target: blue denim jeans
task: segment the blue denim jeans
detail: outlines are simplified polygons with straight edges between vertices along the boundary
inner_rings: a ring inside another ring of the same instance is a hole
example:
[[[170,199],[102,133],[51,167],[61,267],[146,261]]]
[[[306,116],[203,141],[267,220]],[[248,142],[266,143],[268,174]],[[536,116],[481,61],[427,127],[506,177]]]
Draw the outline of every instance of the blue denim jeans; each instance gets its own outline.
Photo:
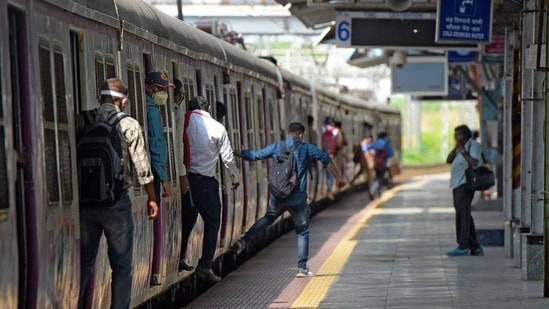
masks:
[[[375,171],[375,176],[374,181],[373,181],[369,190],[370,194],[375,196],[376,195],[381,193],[381,188],[384,182],[387,169],[388,168],[384,168],[384,169]]]
[[[330,192],[332,191],[333,184],[334,182],[334,178],[332,174],[328,168],[325,168],[326,172],[327,189],[329,193]]]
[[[133,234],[134,226],[131,207],[132,209],[131,201],[127,193],[123,193],[119,202],[112,207],[104,208],[80,208],[80,224],[81,240],[80,244],[81,262],[81,277],[79,299],[79,308],[83,308],[85,293],[89,279],[90,274],[94,266],[101,236],[104,232],[108,246],[108,254],[110,265],[112,271],[111,294],[111,308],[130,308],[132,280]]]
[[[266,215],[257,221],[242,238],[245,242],[249,242],[270,225],[282,214],[286,211],[290,212],[294,225],[297,238],[297,251],[298,259],[297,268],[307,268],[309,245],[309,219],[311,212],[309,205],[305,203],[297,205],[286,205],[278,204],[275,198],[271,195],[268,208]]]

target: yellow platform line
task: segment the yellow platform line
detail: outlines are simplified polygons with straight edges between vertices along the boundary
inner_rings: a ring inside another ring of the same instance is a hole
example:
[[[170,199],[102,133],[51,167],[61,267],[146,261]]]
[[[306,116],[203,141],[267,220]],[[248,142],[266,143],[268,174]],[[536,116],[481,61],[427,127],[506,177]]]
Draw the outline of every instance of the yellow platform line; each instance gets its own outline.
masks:
[[[343,267],[352,253],[357,243],[357,237],[361,230],[365,227],[369,219],[375,215],[372,210],[377,208],[393,198],[396,193],[409,186],[398,186],[385,192],[380,199],[374,200],[370,207],[360,219],[346,234],[323,264],[316,274],[310,280],[298,297],[292,304],[290,308],[317,308],[325,297],[334,281],[341,273]],[[418,182],[412,186],[422,186]]]

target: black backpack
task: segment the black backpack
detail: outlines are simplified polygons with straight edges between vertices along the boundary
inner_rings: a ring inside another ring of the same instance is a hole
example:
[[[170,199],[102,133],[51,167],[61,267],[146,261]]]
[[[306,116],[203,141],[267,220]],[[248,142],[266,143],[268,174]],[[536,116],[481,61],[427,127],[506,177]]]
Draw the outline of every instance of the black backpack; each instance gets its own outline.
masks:
[[[298,185],[297,166],[293,153],[298,143],[294,143],[288,151],[285,140],[280,142],[281,151],[271,167],[268,176],[268,182],[270,191],[276,198],[285,198],[291,195]]]
[[[120,199],[123,188],[123,155],[120,134],[116,127],[121,120],[129,115],[120,112],[114,112],[108,116],[107,121],[95,121],[97,110],[83,111],[82,116],[85,122],[85,126],[80,132],[77,137],[77,159],[79,183],[79,199],[81,207],[110,207],[117,203]]]

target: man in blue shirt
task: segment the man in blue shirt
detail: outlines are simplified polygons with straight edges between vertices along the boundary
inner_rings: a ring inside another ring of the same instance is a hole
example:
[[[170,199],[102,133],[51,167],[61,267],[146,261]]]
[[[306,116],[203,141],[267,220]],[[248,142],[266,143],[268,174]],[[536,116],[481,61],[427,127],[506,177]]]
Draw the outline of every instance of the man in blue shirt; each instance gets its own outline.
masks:
[[[154,183],[158,205],[160,205],[160,184],[162,186],[166,197],[171,195],[171,190],[167,167],[168,152],[166,139],[164,133],[164,127],[160,107],[167,105],[168,94],[167,89],[176,87],[169,82],[166,74],[159,72],[152,72],[146,75],[145,81],[147,120],[147,129],[148,133],[147,137],[149,146],[151,164],[154,177]]]
[[[302,141],[305,128],[302,124],[295,122],[289,125],[288,130],[288,136],[285,142],[289,150],[296,142],[297,144],[293,153],[295,157],[297,165],[297,174],[299,181],[299,185],[290,196],[283,198],[278,198],[271,194],[270,196],[268,209],[266,215],[257,221],[244,236],[233,245],[233,249],[238,255],[246,246],[246,244],[271,224],[282,214],[286,211],[289,211],[293,219],[297,238],[298,262],[297,264],[298,268],[297,277],[308,277],[314,275],[309,270],[307,266],[309,243],[309,232],[308,225],[310,214],[310,209],[307,203],[307,175],[309,163],[312,159],[320,160],[335,176],[337,186],[341,188],[346,185],[329,155],[315,146]],[[281,149],[280,143],[276,142],[260,150],[242,150],[241,152],[235,151],[235,156],[241,157],[245,160],[252,161],[270,158],[275,158],[280,155]]]
[[[381,186],[385,178],[385,175],[387,171],[387,161],[394,156],[394,152],[392,147],[388,139],[388,135],[384,132],[380,132],[378,135],[377,140],[371,144],[363,147],[363,152],[370,151],[374,151],[374,167],[376,176],[369,190],[370,197],[372,200],[375,196],[380,194]]]
[[[171,196],[171,191],[170,180],[168,174],[168,151],[166,139],[164,133],[164,126],[161,114],[160,106],[165,106],[168,98],[168,88],[174,88],[175,86],[169,82],[166,74],[159,72],[152,72],[146,75],[145,82],[147,121],[147,137],[149,149],[152,170],[154,177],[154,188],[158,205],[161,206],[160,185],[163,189],[163,196],[167,197]],[[150,279],[151,285],[160,285],[160,267],[160,255],[156,253],[161,252],[162,245],[161,241],[163,233],[161,221],[155,219],[154,226],[154,249],[152,274]]]

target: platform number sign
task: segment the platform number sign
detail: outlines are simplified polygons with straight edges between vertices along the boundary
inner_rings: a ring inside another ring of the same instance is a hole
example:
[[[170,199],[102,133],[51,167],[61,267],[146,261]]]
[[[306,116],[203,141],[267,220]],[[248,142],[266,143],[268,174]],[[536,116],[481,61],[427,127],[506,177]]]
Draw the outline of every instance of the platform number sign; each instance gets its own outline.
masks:
[[[335,27],[336,45],[338,47],[351,47],[351,16],[349,12],[341,11],[337,11],[336,14],[336,29]]]

